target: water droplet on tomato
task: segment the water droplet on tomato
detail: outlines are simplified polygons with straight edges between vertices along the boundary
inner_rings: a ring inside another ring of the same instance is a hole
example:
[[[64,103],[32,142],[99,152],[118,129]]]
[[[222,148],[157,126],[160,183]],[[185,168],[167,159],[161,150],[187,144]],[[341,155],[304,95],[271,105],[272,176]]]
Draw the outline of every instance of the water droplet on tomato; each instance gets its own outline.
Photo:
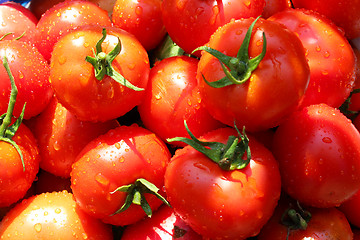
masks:
[[[56,214],[60,214],[61,213],[61,209],[60,208],[56,208],[55,211]]]
[[[249,0],[245,1],[244,0],[244,5],[248,8],[250,8],[251,4],[251,1]]]
[[[321,140],[325,143],[332,143],[332,139],[328,137],[325,137]]]
[[[34,226],[34,228],[36,232],[40,232],[42,230],[42,226],[41,223],[36,223]]]
[[[98,173],[95,177],[95,181],[104,186],[108,186],[110,182],[108,178],[103,175],[101,174],[103,173]]]
[[[66,64],[64,63],[68,60],[67,59],[64,55],[62,55],[58,57],[58,61],[60,65]]]
[[[141,6],[137,6],[135,9],[135,13],[139,16],[142,15],[143,11],[143,8]]]

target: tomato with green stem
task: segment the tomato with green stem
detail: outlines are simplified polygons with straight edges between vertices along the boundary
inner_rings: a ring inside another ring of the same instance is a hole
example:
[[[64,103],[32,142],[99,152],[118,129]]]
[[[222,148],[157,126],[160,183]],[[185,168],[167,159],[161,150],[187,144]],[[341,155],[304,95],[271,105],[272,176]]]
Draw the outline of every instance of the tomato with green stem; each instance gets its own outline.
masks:
[[[197,75],[201,96],[205,106],[214,118],[230,126],[235,122],[237,126],[245,126],[248,132],[265,130],[276,126],[286,117],[297,109],[308,85],[310,73],[303,46],[298,36],[283,25],[275,22],[259,18],[257,19],[245,19],[233,21],[219,28],[212,36],[208,44],[196,50],[203,50],[199,62]]]

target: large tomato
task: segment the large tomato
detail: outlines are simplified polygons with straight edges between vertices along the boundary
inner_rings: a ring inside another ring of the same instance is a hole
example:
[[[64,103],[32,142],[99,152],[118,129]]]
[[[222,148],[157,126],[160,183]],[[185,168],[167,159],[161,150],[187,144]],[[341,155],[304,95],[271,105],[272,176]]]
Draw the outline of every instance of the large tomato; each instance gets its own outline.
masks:
[[[212,33],[216,31],[217,28],[227,23],[232,19],[236,19],[253,17],[257,17],[262,13],[265,2],[264,0],[234,0],[222,1],[210,0],[206,1],[200,0],[164,0],[162,3],[162,12],[164,24],[167,31],[173,41],[188,53],[192,53],[194,49],[207,43]]]
[[[105,28],[95,25],[78,28],[64,36],[55,44],[51,60],[50,80],[59,102],[80,120],[85,121],[105,121],[119,117],[125,114],[141,102],[144,95],[144,89],[147,84],[150,66],[147,52],[135,37],[122,29],[115,27],[107,27]],[[95,72],[98,68],[107,71],[99,80]],[[86,61],[87,57],[94,57],[95,64],[100,63],[97,67]],[[115,50],[119,51],[118,55],[114,55]],[[134,88],[130,89],[130,84],[134,85]],[[113,80],[115,76],[119,80]],[[119,75],[123,77],[119,79]],[[110,58],[112,61],[110,65]]]
[[[280,176],[277,163],[271,152],[251,137],[249,143],[251,154],[251,158],[248,165],[241,169],[227,170],[222,169],[217,163],[211,161],[209,157],[190,146],[178,150],[172,158],[166,170],[165,177],[165,188],[168,200],[176,213],[194,230],[206,238],[217,239],[243,239],[257,235],[261,228],[271,216],[280,196]],[[229,136],[238,136],[233,128],[220,128],[205,135],[200,141],[226,143]]]
[[[292,197],[307,205],[317,207],[331,207],[338,206],[351,197],[360,189],[360,134],[351,122],[338,110],[324,104],[307,106],[301,110],[296,112],[277,128],[273,141],[273,152],[279,163],[282,180],[282,187]]]
[[[198,67],[198,81],[202,100],[211,115],[216,119],[228,125],[233,126],[235,120],[237,126],[246,126],[247,131],[257,131],[267,129],[278,125],[284,118],[297,109],[309,82],[309,68],[302,43],[296,34],[289,30],[282,24],[260,18],[256,22],[252,32],[250,27],[254,19],[235,20],[219,28],[212,36],[206,47],[217,50],[216,54],[224,58],[226,62],[222,63],[216,57],[207,52],[203,51]],[[231,72],[232,80],[225,74],[224,69]],[[245,37],[248,29],[251,36]],[[259,56],[263,57],[259,64]]]

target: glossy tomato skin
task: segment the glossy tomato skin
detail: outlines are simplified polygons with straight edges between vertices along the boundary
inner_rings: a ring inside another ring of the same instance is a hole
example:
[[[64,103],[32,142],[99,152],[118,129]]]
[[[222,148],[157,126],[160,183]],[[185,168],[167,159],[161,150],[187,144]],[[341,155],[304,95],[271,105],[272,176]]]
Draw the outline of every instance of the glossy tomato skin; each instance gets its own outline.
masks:
[[[351,5],[347,0],[331,0],[327,1],[317,0],[292,0],[293,4],[295,8],[303,8],[315,11],[325,16],[334,22],[338,26],[345,30],[345,34],[347,38],[352,39],[360,36],[360,30],[359,26],[360,16],[358,10],[360,7],[360,0],[355,0],[351,1]]]
[[[8,63],[18,90],[13,116],[19,117],[25,103],[26,103],[26,109],[23,118],[28,119],[39,114],[46,106],[49,102],[53,94],[53,91],[49,81],[50,67],[38,50],[28,43],[14,40],[2,40],[0,43],[0,58],[2,63],[4,55],[8,58]],[[11,89],[10,79],[3,65],[0,69],[0,112],[4,114],[7,110]]]
[[[223,125],[212,117],[201,103],[202,102],[196,78],[196,74],[198,61],[197,59],[185,56],[169,57],[156,63],[150,72],[148,84],[143,102],[138,106],[138,110],[141,117],[142,121],[147,128],[155,133],[164,140],[176,137],[189,137],[184,125],[184,120],[186,120],[188,126],[196,137],[200,136]],[[173,142],[172,145],[185,146],[183,142]]]
[[[19,147],[23,156],[25,171],[24,171],[20,156],[14,147],[7,142],[1,141],[0,142],[0,207],[7,207],[24,197],[26,193],[30,188],[39,170],[40,157],[38,148],[34,137],[30,130],[24,125],[20,125],[20,126],[16,133],[12,139]]]
[[[360,166],[359,160],[360,156],[360,134],[351,122],[338,110],[323,104],[306,107],[295,113],[279,126],[275,133],[273,144],[273,152],[279,163],[282,180],[283,189],[292,197],[307,205],[317,207],[331,207],[338,206],[349,198],[359,190]]]
[[[249,165],[242,170],[224,171],[218,165],[201,153],[189,146],[177,151],[170,161],[165,174],[165,188],[168,199],[174,210],[194,231],[209,239],[244,239],[257,235],[261,228],[271,216],[280,196],[280,176],[277,163],[270,151],[251,137],[250,146],[252,156]],[[220,128],[205,135],[201,140],[221,142],[225,143],[230,135],[237,135],[235,130],[231,128]]]
[[[237,126],[246,126],[246,131],[260,131],[276,126],[289,114],[296,110],[306,90],[309,79],[309,68],[302,43],[296,35],[281,24],[266,20],[260,19],[256,22],[250,42],[249,53],[250,58],[257,56],[261,53],[263,44],[262,33],[266,34],[267,44],[266,53],[256,70],[252,72],[250,79],[242,84],[236,84],[221,88],[213,88],[204,81],[203,77],[210,82],[214,82],[226,76],[218,59],[206,52],[203,52],[199,63],[197,76],[202,100],[211,115],[216,119],[232,127],[235,120]],[[244,19],[230,22],[217,30],[210,39],[208,46],[232,57],[236,56],[247,30],[254,19]]]
[[[278,12],[291,8],[291,1],[289,0],[268,0],[264,1],[266,2],[265,6],[261,15],[264,18],[268,18]]]
[[[42,160],[39,167],[57,176],[68,178],[70,177],[71,167],[80,151],[92,140],[101,135],[114,128],[120,126],[118,122],[114,119],[109,121],[96,123],[80,121],[70,112],[59,103],[56,97],[53,98],[43,112],[26,123],[30,127],[36,138]]]
[[[272,16],[269,19],[283,24],[298,35],[304,46],[310,69],[310,81],[303,100],[301,106],[302,107],[308,106],[314,104],[325,103],[330,106],[338,108],[346,100],[353,88],[355,77],[356,61],[354,52],[350,44],[341,31],[331,21],[317,13],[308,10],[300,9],[288,9]]]
[[[61,36],[66,34],[69,31],[77,27],[92,24],[98,24],[104,26],[111,26],[111,21],[106,11],[102,9],[97,5],[89,1],[79,0],[72,1],[66,1],[56,4],[45,12],[39,20],[36,26],[34,38],[35,44],[46,60],[50,60],[54,44],[56,43]]]
[[[349,221],[352,225],[357,227],[360,228],[360,191],[357,192],[357,193],[353,195],[350,199],[341,204],[339,208],[345,215]]]
[[[341,239],[344,240],[352,240],[353,234],[349,223],[344,214],[336,208],[333,207],[329,208],[309,208],[305,207],[305,210],[309,212],[312,216],[305,230],[290,230],[288,240],[302,240],[306,239],[323,240]],[[288,228],[281,223],[281,218],[288,208],[294,208],[294,205],[289,205],[288,203],[282,202],[275,210],[274,214],[262,229],[257,239],[260,240],[282,240],[287,239]]]
[[[146,50],[150,51],[149,50],[153,49],[160,44],[161,40],[165,37],[166,31],[162,20],[161,5],[162,0],[141,0],[137,1],[123,0],[117,0],[114,5],[112,17],[112,21],[114,25],[127,31],[133,34],[139,40]]]
[[[122,235],[121,240],[146,240],[150,239],[157,240],[171,240],[175,239],[184,240],[200,240],[204,238],[196,233],[176,215],[172,208],[165,205],[163,205],[155,212],[151,218],[147,218],[140,221],[125,228],[125,229]]]
[[[144,95],[144,91],[136,91],[124,86],[117,82],[107,75],[100,81],[95,78],[94,68],[89,62],[85,61],[86,56],[94,56],[93,51],[97,43],[102,37],[102,31],[103,27],[93,25],[77,29],[62,37],[55,45],[51,61],[51,65],[50,78],[53,88],[60,103],[71,112],[80,120],[94,122],[111,120],[120,117],[142,102]],[[122,74],[123,77],[137,87],[145,89],[148,79],[150,68],[149,60],[147,52],[135,37],[127,32],[116,27],[107,27],[107,36],[102,45],[103,52],[108,53],[113,50],[120,38],[121,46],[121,50],[119,54],[112,63],[115,70]]]
[[[190,1],[164,0],[162,3],[162,14],[165,27],[169,35],[173,41],[188,53],[191,53],[196,48],[206,44],[210,38],[211,34],[215,32],[217,28],[228,22],[232,19],[236,19],[252,17],[256,17],[260,15],[265,4],[265,0],[232,0],[224,2],[211,0],[212,1],[204,1],[200,0]],[[194,54],[200,54],[198,52]]]
[[[91,217],[82,211],[76,204],[72,194],[65,191],[61,192],[55,192],[36,195],[24,200],[13,208],[4,218],[0,225],[0,239],[28,240],[41,239],[90,239],[95,240],[100,239],[109,240],[113,239],[111,227],[98,220]]]
[[[163,186],[165,169],[170,158],[170,154],[168,149],[164,143],[154,134],[148,130],[137,126],[121,126],[108,132],[89,143],[79,155],[73,166],[71,174],[71,186],[76,200],[80,207],[89,214],[107,223],[115,225],[128,225],[136,222],[146,216],[141,206],[133,204],[124,212],[113,215],[124,204],[126,193],[120,192],[110,193],[119,187],[134,183],[138,178],[143,178],[154,184],[161,190]],[[153,210],[157,209],[162,203],[158,198],[150,194],[145,194],[147,201]]]

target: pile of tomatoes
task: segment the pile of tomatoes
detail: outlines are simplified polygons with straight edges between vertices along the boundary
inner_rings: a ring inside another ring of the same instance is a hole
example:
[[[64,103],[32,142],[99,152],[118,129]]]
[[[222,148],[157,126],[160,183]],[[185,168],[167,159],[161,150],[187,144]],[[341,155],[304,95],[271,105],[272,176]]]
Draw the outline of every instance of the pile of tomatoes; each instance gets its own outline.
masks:
[[[261,0],[204,1],[200,0],[32,0],[26,7],[12,1],[0,4],[0,133],[0,239],[102,239],[142,240],[188,239],[231,240],[254,239],[264,240],[281,239],[360,239],[360,54],[360,0]]]

